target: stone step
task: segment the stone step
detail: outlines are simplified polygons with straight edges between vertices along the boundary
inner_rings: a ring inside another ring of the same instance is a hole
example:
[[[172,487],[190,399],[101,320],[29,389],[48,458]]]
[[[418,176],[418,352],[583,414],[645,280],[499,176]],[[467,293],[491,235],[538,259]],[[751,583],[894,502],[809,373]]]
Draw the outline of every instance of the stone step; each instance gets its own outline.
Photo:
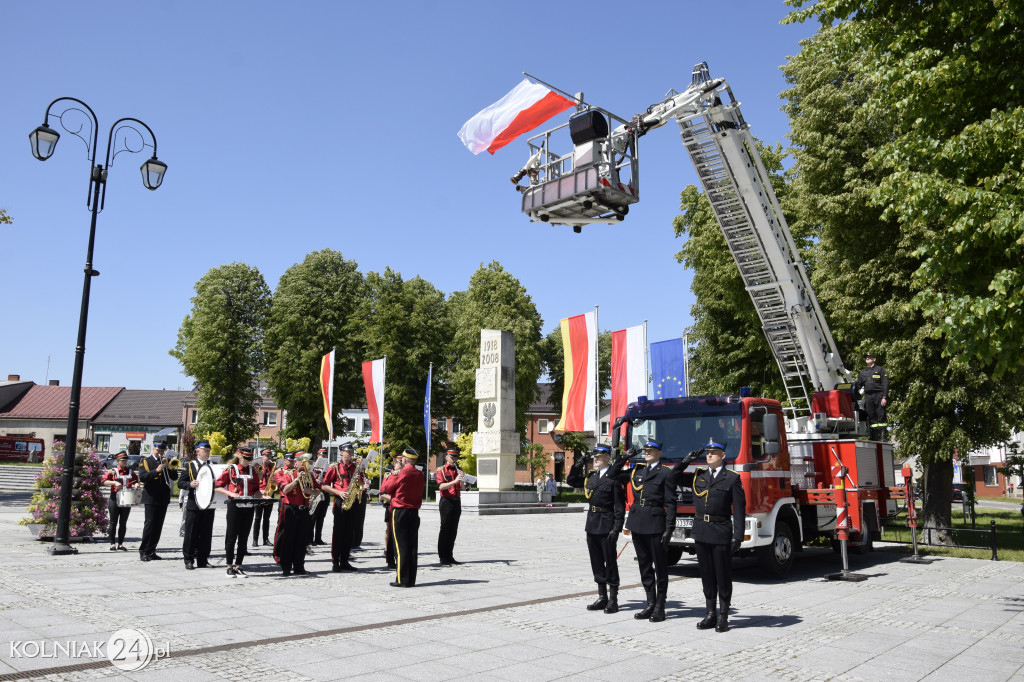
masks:
[[[42,468],[41,466],[24,466],[0,465],[0,491],[7,492],[15,492],[30,491],[34,490],[35,480]]]

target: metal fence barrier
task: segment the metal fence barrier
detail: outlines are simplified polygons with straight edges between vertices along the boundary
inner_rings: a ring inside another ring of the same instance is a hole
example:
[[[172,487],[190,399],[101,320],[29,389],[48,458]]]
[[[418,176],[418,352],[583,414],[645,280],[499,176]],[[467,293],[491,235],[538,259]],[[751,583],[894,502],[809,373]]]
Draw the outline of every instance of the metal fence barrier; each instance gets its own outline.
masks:
[[[950,546],[943,544],[930,542],[931,536],[931,531],[949,531],[953,538],[955,547],[959,548],[982,549],[991,549],[992,554],[991,560],[998,561],[997,546],[996,522],[992,520],[989,529],[958,528],[944,527],[930,527],[922,526],[918,528],[918,543],[933,546]],[[904,526],[883,525],[881,530],[883,539],[894,542],[910,542],[910,529]],[[987,535],[988,544],[965,544],[959,541],[958,535],[963,533],[974,534],[975,537],[980,536],[979,541],[984,542]],[[895,539],[886,538],[887,533],[895,535]],[[907,539],[903,540],[904,533]]]

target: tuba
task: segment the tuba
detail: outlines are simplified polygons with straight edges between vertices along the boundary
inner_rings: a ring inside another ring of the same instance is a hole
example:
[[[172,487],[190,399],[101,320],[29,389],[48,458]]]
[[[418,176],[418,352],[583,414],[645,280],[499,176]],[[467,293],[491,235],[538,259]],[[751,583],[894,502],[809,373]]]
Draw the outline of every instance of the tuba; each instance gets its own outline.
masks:
[[[313,476],[310,468],[310,464],[308,460],[303,460],[300,465],[299,482],[300,488],[304,497],[310,501],[309,508],[310,515],[313,515],[323,498],[323,494]]]

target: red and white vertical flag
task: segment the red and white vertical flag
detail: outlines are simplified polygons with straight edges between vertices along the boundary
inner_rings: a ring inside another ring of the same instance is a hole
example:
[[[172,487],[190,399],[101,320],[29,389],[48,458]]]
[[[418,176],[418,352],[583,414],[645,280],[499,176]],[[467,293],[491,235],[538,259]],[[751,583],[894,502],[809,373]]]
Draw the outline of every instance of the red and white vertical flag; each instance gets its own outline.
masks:
[[[597,433],[596,397],[597,378],[596,349],[598,340],[596,311],[560,320],[564,355],[564,388],[561,419],[554,429],[560,431],[589,431]]]
[[[384,410],[384,392],[385,362],[386,358],[362,362],[362,369],[367,405],[371,423],[371,429],[370,442],[377,443],[382,442]]]
[[[612,333],[611,380],[611,396],[610,419],[612,424],[625,413],[626,407],[630,402],[647,393],[647,374],[645,361],[646,345],[646,333],[645,324],[613,332]]]
[[[329,440],[333,441],[334,436],[333,427],[333,413],[332,408],[333,392],[335,351],[333,350],[323,356],[320,369],[320,374],[319,378],[324,408],[324,416],[329,433]]]
[[[498,101],[479,112],[464,124],[458,135],[470,151],[477,154],[485,150],[492,154],[522,134],[535,128],[553,116],[576,105],[575,101],[558,94],[539,84],[532,83],[526,78]]]

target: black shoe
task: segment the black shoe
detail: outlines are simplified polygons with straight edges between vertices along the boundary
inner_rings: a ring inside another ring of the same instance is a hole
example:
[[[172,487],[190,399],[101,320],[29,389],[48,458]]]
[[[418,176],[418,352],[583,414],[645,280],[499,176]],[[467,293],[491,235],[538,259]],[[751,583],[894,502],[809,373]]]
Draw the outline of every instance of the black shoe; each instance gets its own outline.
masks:
[[[397,588],[405,587],[401,584],[393,581],[388,584],[392,587],[399,587]]]
[[[718,618],[717,623],[715,626],[715,631],[721,633],[729,631],[730,627],[728,621],[728,615],[725,613],[721,613]]]
[[[127,549],[125,546],[121,545],[120,544],[117,548],[118,551],[127,551]]]
[[[152,560],[160,560],[164,559],[160,556],[154,553],[153,553],[148,556]]]
[[[264,538],[262,542],[262,543],[264,546],[268,546],[272,543],[266,538]]]
[[[234,577],[237,575],[236,570],[233,566],[228,566],[226,570],[226,574],[229,576]]]
[[[197,563],[196,567],[201,569],[205,568],[211,568],[212,566],[208,563]]]
[[[336,563],[332,565],[332,572],[338,573],[343,572],[343,570],[339,564]]]
[[[308,575],[308,571],[304,569],[296,569],[292,571],[294,575]]]
[[[341,572],[358,572],[359,569],[355,567],[348,563],[342,563],[337,565]]]
[[[239,566],[235,568],[236,575],[239,575],[243,577],[247,577],[246,573],[245,572],[242,568],[243,567]]]
[[[292,571],[288,569],[284,569],[283,568],[282,573],[284,577],[288,577],[292,575]]]
[[[189,561],[185,561],[185,568],[188,570],[195,570],[195,566],[193,562]]]
[[[117,551],[117,547],[115,545],[111,545],[109,549],[109,551]]]
[[[148,555],[140,555],[140,560],[144,562],[147,562],[151,560],[151,557]]]
[[[706,630],[714,628],[716,626],[718,618],[718,611],[716,601],[715,599],[706,600],[706,612],[705,617],[695,626],[699,630]]]
[[[656,605],[654,610],[652,614],[649,618],[649,622],[661,622],[665,620],[666,616],[664,606],[664,605],[660,603]]]
[[[397,567],[396,563],[392,562],[387,563],[387,565],[388,569],[393,569],[397,568]]]
[[[449,558],[449,563],[453,565],[461,565],[463,562],[453,559],[455,558]]]
[[[618,588],[613,586],[608,588],[608,602],[604,609],[604,613],[609,614],[613,614],[618,612],[617,594]]]
[[[449,567],[453,566],[453,563],[449,561],[445,561],[443,560],[440,562],[440,566],[445,567]]]

